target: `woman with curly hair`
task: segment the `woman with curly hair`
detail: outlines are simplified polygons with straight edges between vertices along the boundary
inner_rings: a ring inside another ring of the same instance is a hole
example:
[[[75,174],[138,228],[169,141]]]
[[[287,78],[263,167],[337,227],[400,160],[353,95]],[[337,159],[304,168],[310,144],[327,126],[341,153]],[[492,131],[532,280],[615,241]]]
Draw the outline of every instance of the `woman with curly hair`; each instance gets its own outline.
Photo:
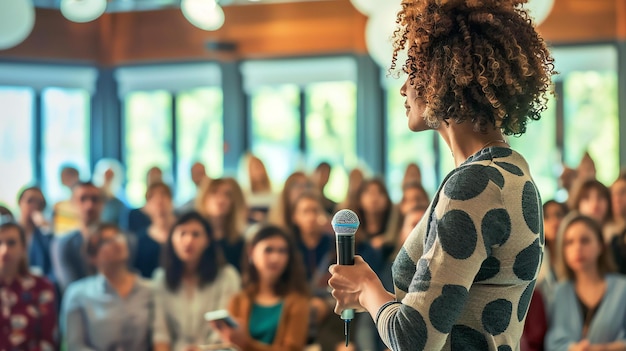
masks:
[[[409,129],[415,131],[436,130],[447,143],[457,166],[444,180],[423,219],[409,237],[395,259],[393,270],[395,294],[387,292],[376,275],[360,257],[355,257],[355,266],[332,266],[329,284],[337,301],[336,312],[351,308],[371,314],[386,345],[393,350],[511,350],[518,349],[543,250],[541,201],[527,163],[521,155],[509,148],[504,135],[522,135],[526,130],[527,121],[538,120],[545,109],[553,71],[553,60],[544,41],[535,30],[529,16],[521,6],[526,0],[403,0],[398,16],[392,70],[396,67],[398,51],[407,50],[408,58],[401,68],[409,75],[400,92],[405,97]]]

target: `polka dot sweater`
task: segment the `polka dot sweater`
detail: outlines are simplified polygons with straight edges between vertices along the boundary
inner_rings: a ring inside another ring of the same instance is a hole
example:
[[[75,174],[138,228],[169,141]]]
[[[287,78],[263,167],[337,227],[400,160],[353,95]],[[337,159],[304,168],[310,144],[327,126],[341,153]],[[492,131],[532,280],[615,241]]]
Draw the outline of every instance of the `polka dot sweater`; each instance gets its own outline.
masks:
[[[489,147],[472,156],[446,177],[425,216],[408,238],[393,264],[393,274],[397,300],[383,305],[377,313],[376,324],[383,341],[394,351],[414,350],[488,350],[505,351],[518,349],[525,319],[541,260],[544,245],[541,202],[537,189],[530,175],[528,165],[521,155],[507,148]]]

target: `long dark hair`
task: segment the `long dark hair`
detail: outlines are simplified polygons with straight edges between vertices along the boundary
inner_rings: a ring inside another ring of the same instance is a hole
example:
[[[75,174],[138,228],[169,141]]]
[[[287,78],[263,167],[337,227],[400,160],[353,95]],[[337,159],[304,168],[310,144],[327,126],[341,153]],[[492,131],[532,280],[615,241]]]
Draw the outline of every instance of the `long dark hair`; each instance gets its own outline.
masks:
[[[6,223],[0,224],[0,232],[8,231],[13,229],[17,230],[19,238],[20,243],[24,249],[24,255],[20,261],[18,265],[18,275],[22,277],[29,275],[28,257],[28,253],[26,235],[24,229],[18,224],[14,222],[8,222]]]
[[[384,181],[378,178],[375,178],[364,181],[361,185],[358,192],[358,204],[356,212],[360,220],[360,231],[365,232],[367,220],[361,201],[361,197],[370,186],[376,186],[385,198],[386,206],[384,213],[382,215],[382,226],[379,233],[366,233],[368,236],[362,237],[365,235],[357,235],[356,239],[359,241],[363,240],[368,241],[372,237],[384,233],[388,228],[389,223],[393,206],[390,196]]]
[[[213,231],[209,223],[198,213],[194,211],[185,214],[177,220],[170,231],[162,257],[162,262],[165,272],[166,286],[171,291],[176,291],[181,284],[184,270],[184,263],[177,255],[174,249],[172,240],[174,232],[178,226],[194,221],[201,224],[209,240],[209,244],[204,251],[196,268],[196,273],[199,279],[198,286],[202,287],[214,281],[220,270],[225,264],[225,260],[221,249],[214,239]]]
[[[295,292],[307,295],[309,293],[306,279],[306,275],[303,260],[294,242],[293,237],[278,226],[268,225],[260,228],[247,244],[250,251],[260,242],[266,239],[274,237],[279,237],[283,239],[287,242],[288,252],[288,261],[284,271],[274,286],[274,293],[280,296],[285,296],[291,292]],[[259,291],[260,278],[259,274],[251,259],[244,265],[243,274],[244,289],[249,296],[253,296]]]

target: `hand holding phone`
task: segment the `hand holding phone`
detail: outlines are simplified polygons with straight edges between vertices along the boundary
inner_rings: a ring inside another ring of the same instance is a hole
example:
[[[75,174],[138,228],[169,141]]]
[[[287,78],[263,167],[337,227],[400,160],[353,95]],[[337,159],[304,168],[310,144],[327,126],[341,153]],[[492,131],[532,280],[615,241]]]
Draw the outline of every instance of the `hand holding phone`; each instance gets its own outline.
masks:
[[[220,322],[231,328],[236,328],[239,326],[230,315],[227,310],[221,309],[223,310],[218,310],[212,311],[205,313],[204,317],[206,321],[213,322]]]

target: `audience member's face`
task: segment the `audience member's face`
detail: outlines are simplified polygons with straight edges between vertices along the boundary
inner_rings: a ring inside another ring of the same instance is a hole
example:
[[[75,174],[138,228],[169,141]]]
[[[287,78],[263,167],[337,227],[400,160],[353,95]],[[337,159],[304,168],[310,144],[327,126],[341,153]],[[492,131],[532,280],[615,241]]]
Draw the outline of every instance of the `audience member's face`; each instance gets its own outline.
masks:
[[[39,191],[35,190],[26,190],[23,195],[19,202],[19,207],[21,213],[29,218],[35,213],[43,210],[44,200],[43,195]]]
[[[576,222],[568,227],[564,234],[563,251],[567,266],[575,273],[582,272],[588,272],[597,269],[597,265],[598,259],[601,254],[603,249],[601,244],[594,233],[592,229],[582,222]]]
[[[199,186],[202,182],[207,176],[206,174],[206,170],[204,165],[200,163],[196,163],[192,166],[191,171],[191,176],[192,180],[196,186]]]
[[[604,220],[607,214],[608,208],[608,200],[602,196],[598,190],[594,189],[590,189],[587,195],[581,199],[578,210],[582,214],[590,217],[596,220],[599,224],[604,224]]]
[[[71,188],[76,184],[79,182],[79,178],[77,174],[76,174],[72,171],[63,171],[61,174],[61,183],[65,186],[69,188]]]
[[[553,242],[556,238],[557,232],[558,234],[558,229],[562,221],[566,214],[564,211],[563,206],[555,203],[552,203],[545,207],[544,216],[544,230],[545,240],[549,242]]]
[[[613,212],[614,216],[617,221],[626,221],[626,180],[619,180],[613,184],[610,189],[611,193],[611,197]]]
[[[129,254],[126,238],[116,230],[111,228],[103,230],[97,254],[95,258],[97,267],[100,267],[112,264],[123,263],[127,262]]]
[[[155,183],[162,182],[163,182],[162,173],[161,169],[157,167],[153,167],[148,171],[147,176],[147,184],[148,186]]]
[[[373,183],[368,185],[361,195],[360,200],[362,209],[366,213],[370,213],[379,214],[384,212],[387,208],[387,200],[384,193],[377,184]]]
[[[414,182],[421,183],[421,172],[419,168],[414,164],[409,164],[411,165],[408,165],[405,171],[405,175],[404,180],[406,182]]]
[[[174,229],[172,237],[172,242],[175,253],[180,260],[187,264],[197,264],[208,245],[210,245],[208,235],[200,222],[194,220],[177,226]]]
[[[103,206],[103,200],[101,190],[94,186],[79,186],[75,188],[73,195],[73,200],[78,210],[81,221],[84,225],[90,225],[99,222]]]
[[[428,196],[424,192],[417,188],[408,188],[404,191],[402,201],[400,205],[401,214],[405,214],[412,209],[418,207],[427,207],[429,204]]]
[[[408,238],[410,234],[417,225],[424,215],[426,211],[422,210],[414,210],[406,214],[403,222],[399,239],[399,244],[402,245],[407,238]]]
[[[252,183],[256,182],[263,181],[265,176],[265,170],[260,160],[256,158],[251,158],[249,164],[249,172],[250,180]]]
[[[146,209],[149,214],[153,216],[163,216],[170,215],[173,211],[173,207],[172,200],[168,192],[162,188],[159,187],[154,189],[147,200],[146,205]]]
[[[112,168],[108,168],[104,173],[104,181],[106,185],[110,184],[113,180],[115,176],[114,170]]]
[[[20,240],[19,231],[14,228],[11,228],[0,231],[0,274],[11,272],[15,272],[20,262],[26,254],[25,249]]]
[[[281,236],[273,236],[260,241],[252,248],[251,258],[253,263],[261,278],[270,281],[276,281],[283,273],[288,263],[289,257],[288,243]]]
[[[323,189],[327,184],[329,180],[330,174],[330,169],[326,167],[321,167],[317,169],[316,169],[313,176],[313,180],[318,187],[319,189]]]
[[[312,190],[312,185],[308,179],[304,175],[293,180],[290,185],[288,191],[288,199],[289,203],[288,206],[292,206],[292,205],[297,199],[301,194],[308,190]]]
[[[206,210],[209,216],[214,217],[224,217],[230,213],[233,205],[233,196],[231,188],[228,184],[222,183],[215,189],[215,193],[207,195],[205,202]]]
[[[301,233],[304,235],[319,232],[319,220],[322,215],[322,211],[321,204],[316,200],[309,198],[300,198],[295,206],[293,214],[293,223],[299,228]]]

